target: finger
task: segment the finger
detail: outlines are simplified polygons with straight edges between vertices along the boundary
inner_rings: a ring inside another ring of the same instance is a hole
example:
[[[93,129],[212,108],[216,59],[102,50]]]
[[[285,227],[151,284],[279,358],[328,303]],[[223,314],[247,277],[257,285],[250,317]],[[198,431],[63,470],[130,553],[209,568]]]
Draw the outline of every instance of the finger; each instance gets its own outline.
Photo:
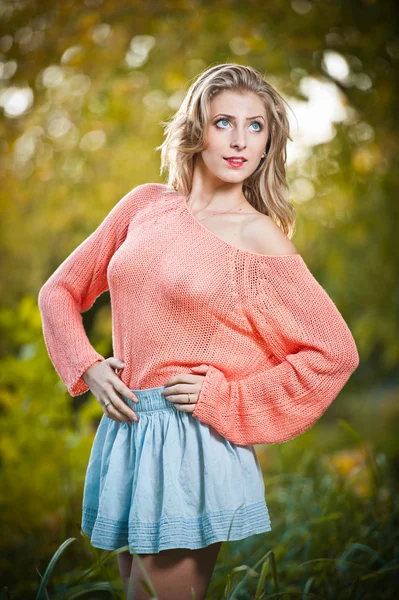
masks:
[[[105,407],[104,405],[104,412],[107,417],[115,421],[119,422],[123,422],[124,420],[117,410],[113,407],[112,403],[111,402]]]
[[[114,389],[122,395],[125,396],[134,402],[137,403],[139,402],[138,398],[133,393],[122,381],[118,380],[115,384],[113,384]]]
[[[107,407],[104,407],[105,413],[106,411],[107,416],[110,416],[115,420],[119,422],[131,422],[131,420],[121,413],[118,409],[110,399],[111,398],[107,398],[106,403],[107,401]]]
[[[190,394],[190,403],[189,403],[188,400],[188,393],[178,394],[168,394],[165,398],[167,401],[172,402],[175,404],[179,404],[180,405],[185,404],[189,404],[195,402],[196,402],[196,400],[197,394],[191,390]]]
[[[204,365],[195,366],[191,367],[191,370],[198,370],[202,372],[207,372],[208,368],[209,370],[209,365],[206,365],[202,364]]]
[[[121,369],[125,366],[123,362],[119,359],[115,357],[110,357],[104,360],[112,369]]]
[[[121,394],[125,396],[135,403],[138,403],[138,399],[128,387],[121,381],[119,377],[119,373],[117,373],[118,377],[118,378],[115,383],[113,382],[112,382],[115,389]],[[118,369],[115,370],[118,371]]]
[[[133,420],[138,421],[138,418],[136,414],[124,400],[119,397],[115,389],[113,387],[109,393],[109,398],[113,404],[116,409],[122,414],[122,418],[127,418],[130,422],[133,418]]]
[[[196,403],[191,403],[189,404],[180,404],[176,405],[176,408],[180,411],[190,413],[194,412],[195,407]]]
[[[187,402],[189,393],[191,398],[195,395],[199,393],[198,385],[194,384],[185,384],[180,384],[169,387],[163,390],[163,394],[166,399],[171,401],[183,403]]]
[[[169,379],[163,386],[169,388],[179,384],[192,384],[197,382],[203,379],[203,376],[195,375],[187,373],[182,373],[174,376]]]
[[[108,406],[108,411],[107,416],[113,415],[112,416],[113,418],[119,422],[125,422],[129,424],[131,424],[133,419],[131,419],[123,414],[111,403]]]

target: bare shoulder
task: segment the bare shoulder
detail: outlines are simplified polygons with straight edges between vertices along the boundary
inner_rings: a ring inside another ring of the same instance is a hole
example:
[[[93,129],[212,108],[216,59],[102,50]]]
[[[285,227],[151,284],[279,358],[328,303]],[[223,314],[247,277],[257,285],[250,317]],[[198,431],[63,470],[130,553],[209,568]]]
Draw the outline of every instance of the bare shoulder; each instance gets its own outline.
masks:
[[[297,254],[298,252],[294,244],[274,221],[271,217],[258,212],[249,220],[246,229],[246,235],[251,241],[251,245],[257,253],[269,255],[278,255]]]

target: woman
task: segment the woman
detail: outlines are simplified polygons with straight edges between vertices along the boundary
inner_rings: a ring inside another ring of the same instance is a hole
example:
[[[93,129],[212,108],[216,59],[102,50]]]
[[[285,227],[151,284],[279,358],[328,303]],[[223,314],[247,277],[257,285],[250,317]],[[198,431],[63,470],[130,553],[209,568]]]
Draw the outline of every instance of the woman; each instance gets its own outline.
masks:
[[[111,550],[126,547],[117,557],[124,588],[132,587],[138,600],[150,597],[141,583],[143,564],[161,600],[190,598],[193,588],[197,599],[204,598],[222,542],[271,531],[262,475],[253,443],[282,443],[304,432],[317,421],[333,401],[360,362],[355,341],[337,307],[311,273],[290,239],[294,230],[295,210],[285,196],[287,186],[285,168],[288,122],[282,97],[253,67],[222,63],[205,71],[194,81],[177,113],[166,126],[161,168],[169,171],[168,184],[149,183],[136,186],[120,200],[96,230],[60,265],[39,292],[39,303],[49,357],[73,397],[90,390],[105,410],[92,447],[84,488],[82,528],[96,547]],[[114,356],[106,359],[92,348],[82,325],[81,314],[108,288],[111,296]],[[142,561],[132,560],[136,552]]]

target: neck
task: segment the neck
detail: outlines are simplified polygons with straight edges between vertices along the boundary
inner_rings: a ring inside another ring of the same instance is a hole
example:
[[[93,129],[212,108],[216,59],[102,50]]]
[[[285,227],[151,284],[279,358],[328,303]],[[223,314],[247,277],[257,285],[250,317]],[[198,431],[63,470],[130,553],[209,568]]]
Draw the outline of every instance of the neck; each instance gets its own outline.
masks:
[[[196,212],[199,212],[207,210],[215,213],[222,212],[232,209],[242,201],[246,201],[242,187],[242,182],[223,182],[218,178],[211,175],[205,168],[201,160],[196,163],[193,175],[191,189],[187,201],[189,207]]]
[[[218,192],[208,192],[205,190],[195,190],[192,188],[186,200],[189,207],[197,212],[207,210],[214,212],[224,212],[231,209],[240,204],[247,201],[241,189],[237,190]]]

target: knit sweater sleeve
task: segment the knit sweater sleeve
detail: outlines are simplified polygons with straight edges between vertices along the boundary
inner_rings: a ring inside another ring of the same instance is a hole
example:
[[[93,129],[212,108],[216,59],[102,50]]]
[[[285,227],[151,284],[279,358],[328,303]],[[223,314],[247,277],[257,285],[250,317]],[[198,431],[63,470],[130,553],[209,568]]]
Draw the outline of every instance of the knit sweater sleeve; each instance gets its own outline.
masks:
[[[81,314],[89,309],[100,295],[108,289],[107,270],[110,259],[126,238],[129,224],[134,215],[149,195],[149,184],[142,184],[134,188],[123,197],[113,208],[93,233],[80,244],[61,264],[40,289],[38,297],[38,304],[42,320],[43,335],[48,353],[56,371],[73,397],[87,392],[88,388],[81,375],[95,362],[105,360],[103,356],[96,351],[90,343],[84,328]]]
[[[354,339],[346,323],[331,298],[314,277],[299,254],[265,257],[250,256],[245,284],[246,309],[260,343],[264,345],[268,355],[272,354],[275,359],[275,364],[239,380],[230,381],[221,368],[211,365],[206,374],[193,415],[203,422],[210,425],[231,442],[242,445],[285,442],[305,432],[323,415],[359,364],[359,356]]]

